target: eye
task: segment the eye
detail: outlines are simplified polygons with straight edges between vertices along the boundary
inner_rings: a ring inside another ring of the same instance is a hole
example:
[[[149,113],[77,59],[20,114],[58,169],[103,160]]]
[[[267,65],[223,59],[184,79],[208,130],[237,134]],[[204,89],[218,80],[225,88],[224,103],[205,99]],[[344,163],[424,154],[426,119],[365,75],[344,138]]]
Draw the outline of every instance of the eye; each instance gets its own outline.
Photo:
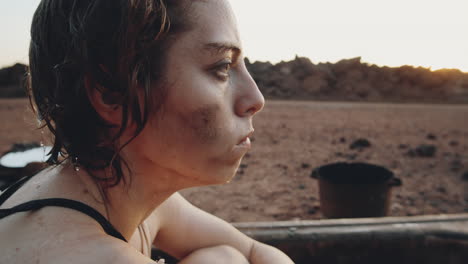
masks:
[[[223,81],[225,81],[229,78],[230,74],[231,67],[232,63],[230,60],[226,60],[219,63],[214,69],[214,73],[217,78]]]

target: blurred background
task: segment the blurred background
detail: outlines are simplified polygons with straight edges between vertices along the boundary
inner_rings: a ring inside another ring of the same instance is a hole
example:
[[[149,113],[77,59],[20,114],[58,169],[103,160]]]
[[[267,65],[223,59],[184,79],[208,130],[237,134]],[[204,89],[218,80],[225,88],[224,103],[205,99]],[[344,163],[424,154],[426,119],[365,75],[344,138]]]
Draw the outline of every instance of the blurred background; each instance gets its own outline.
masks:
[[[187,190],[182,192],[192,203],[231,222],[306,219],[323,218],[317,183],[310,176],[313,169],[334,162],[365,162],[380,165],[392,170],[404,183],[393,191],[390,215],[403,216],[468,212],[468,14],[468,2],[460,0],[358,0],[354,1],[338,0],[319,1],[289,0],[232,0],[231,4],[237,16],[246,56],[246,64],[267,101],[264,110],[256,116],[252,151],[245,157],[234,181],[228,186],[218,186]],[[23,82],[28,59],[29,29],[33,13],[40,0],[19,0],[15,1],[0,1],[0,69],[0,116],[3,123],[0,127],[0,151],[4,153],[27,146],[37,146],[50,144],[47,132],[38,130],[35,118],[29,109]]]

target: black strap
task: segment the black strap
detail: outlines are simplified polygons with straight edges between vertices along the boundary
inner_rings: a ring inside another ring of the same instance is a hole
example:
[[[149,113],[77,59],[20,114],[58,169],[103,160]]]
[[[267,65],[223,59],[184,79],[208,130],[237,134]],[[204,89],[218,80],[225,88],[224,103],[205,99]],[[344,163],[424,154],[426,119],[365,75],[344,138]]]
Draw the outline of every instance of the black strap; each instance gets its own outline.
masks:
[[[0,196],[0,206],[15,192],[26,182],[33,176],[28,176],[20,179],[8,187]]]
[[[78,201],[60,198],[51,198],[47,199],[35,200],[20,204],[11,208],[7,209],[0,209],[0,219],[1,219],[15,213],[41,209],[42,208],[47,206],[51,206],[67,208],[79,211],[91,217],[97,221],[108,235],[112,236],[127,242],[127,241],[120,232],[116,230],[108,220],[97,211],[93,208],[85,204]],[[21,179],[9,187],[0,195],[0,205],[2,204],[16,191],[28,180],[33,176],[29,176]]]
[[[49,206],[63,207],[79,211],[91,217],[97,221],[102,227],[107,234],[127,242],[123,235],[119,232],[110,224],[105,217],[93,208],[83,203],[76,201],[67,199],[57,198],[52,198],[48,199],[34,200],[13,207],[8,209],[0,209],[0,219],[1,219],[15,213],[22,212],[38,210],[44,207]]]

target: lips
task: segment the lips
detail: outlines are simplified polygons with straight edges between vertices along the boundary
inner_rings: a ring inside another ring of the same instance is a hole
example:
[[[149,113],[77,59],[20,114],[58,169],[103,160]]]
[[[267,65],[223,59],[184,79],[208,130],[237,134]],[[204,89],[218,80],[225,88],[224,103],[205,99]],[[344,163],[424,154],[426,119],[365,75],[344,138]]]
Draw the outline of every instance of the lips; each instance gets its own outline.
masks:
[[[248,138],[252,136],[254,132],[254,130],[252,130],[252,131],[241,139],[238,143],[238,145],[239,145],[246,141],[247,139]]]

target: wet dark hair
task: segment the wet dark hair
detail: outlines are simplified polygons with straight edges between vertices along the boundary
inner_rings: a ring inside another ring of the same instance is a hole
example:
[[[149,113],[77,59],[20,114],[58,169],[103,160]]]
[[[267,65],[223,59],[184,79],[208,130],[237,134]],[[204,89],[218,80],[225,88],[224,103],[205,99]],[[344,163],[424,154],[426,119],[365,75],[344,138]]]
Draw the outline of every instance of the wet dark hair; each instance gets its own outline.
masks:
[[[103,178],[92,175],[95,180],[106,183],[105,186],[114,186],[125,180],[123,176],[123,168],[129,167],[120,155],[122,148],[137,136],[145,126],[151,113],[161,110],[167,94],[167,87],[163,83],[165,55],[176,34],[188,29],[189,25],[185,14],[187,9],[180,0],[42,0],[34,14],[31,30],[29,81],[28,89],[31,104],[43,127],[47,127],[53,134],[53,146],[48,163],[55,166],[70,158],[75,164],[91,170],[111,168],[112,174]],[[109,129],[115,127],[100,117],[91,104],[86,89],[98,89],[105,104],[121,106],[123,121],[116,135],[109,135]],[[127,128],[134,124],[136,128],[132,139],[122,146],[117,146],[116,142]]]

